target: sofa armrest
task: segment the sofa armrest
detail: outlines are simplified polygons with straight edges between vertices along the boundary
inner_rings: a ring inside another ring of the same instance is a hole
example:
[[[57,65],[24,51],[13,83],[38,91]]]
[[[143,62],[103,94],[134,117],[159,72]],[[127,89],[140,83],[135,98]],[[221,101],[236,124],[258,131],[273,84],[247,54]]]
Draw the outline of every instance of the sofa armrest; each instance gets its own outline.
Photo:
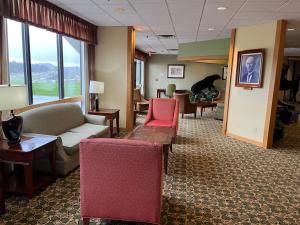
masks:
[[[105,116],[93,115],[86,114],[85,117],[85,122],[98,125],[106,125],[107,120]]]

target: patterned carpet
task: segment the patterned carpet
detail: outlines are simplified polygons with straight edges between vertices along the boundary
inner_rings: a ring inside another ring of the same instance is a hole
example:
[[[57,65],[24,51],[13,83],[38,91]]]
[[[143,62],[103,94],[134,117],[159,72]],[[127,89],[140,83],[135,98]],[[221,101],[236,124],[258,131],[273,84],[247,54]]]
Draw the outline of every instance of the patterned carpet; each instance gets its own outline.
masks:
[[[194,119],[188,116],[180,120],[179,138],[173,148],[174,153],[169,155],[169,172],[164,181],[163,206],[161,217],[161,224],[166,225],[230,224],[300,224],[300,198],[299,194],[300,180],[300,125],[290,125],[287,131],[285,140],[277,144],[273,150],[266,150],[228,138],[223,137],[220,132],[222,123],[213,119],[210,110],[201,118]],[[60,178],[52,185],[29,201],[22,197],[10,196],[7,200],[8,213],[0,217],[0,224],[41,224],[45,225],[60,224],[81,224],[79,212],[79,171],[77,170],[64,179]],[[126,223],[95,220],[90,224],[131,224]],[[139,116],[138,121],[142,121],[144,117]]]

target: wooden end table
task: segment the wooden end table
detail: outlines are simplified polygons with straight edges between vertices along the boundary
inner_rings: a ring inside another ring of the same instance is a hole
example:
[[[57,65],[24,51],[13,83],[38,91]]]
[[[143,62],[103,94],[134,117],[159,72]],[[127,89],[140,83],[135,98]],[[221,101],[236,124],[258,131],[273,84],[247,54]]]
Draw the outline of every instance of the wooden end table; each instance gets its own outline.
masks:
[[[56,142],[57,138],[56,136],[33,134],[24,134],[19,144],[11,146],[8,145],[6,140],[0,140],[0,178],[2,178],[2,181],[0,189],[0,212],[3,213],[5,212],[4,198],[4,192],[25,193],[28,198],[32,198],[34,191],[51,183],[56,179]],[[33,160],[44,157],[48,157],[50,162],[51,172],[50,176],[45,174],[34,173],[33,168]],[[10,163],[16,166],[23,167],[23,174],[18,174],[14,173],[9,175],[4,172],[4,163]]]
[[[119,114],[120,110],[118,109],[99,109],[99,111],[89,111],[88,114],[95,115],[99,115],[104,116],[109,120],[110,128],[110,137],[114,137],[114,135],[113,120],[116,119],[117,136],[119,136]]]
[[[201,102],[197,102],[197,107],[200,107],[201,109],[201,118],[203,114],[203,110],[206,108],[212,108],[212,112],[213,110],[213,108],[217,106],[217,103],[205,101],[199,101]]]
[[[126,139],[135,140],[140,140],[147,141],[153,143],[159,143],[163,145],[164,162],[164,166],[165,174],[167,174],[168,170],[168,159],[169,149],[172,149],[173,134],[174,132],[173,128],[167,127],[151,126],[147,126],[141,125],[136,128],[126,136],[125,137]]]

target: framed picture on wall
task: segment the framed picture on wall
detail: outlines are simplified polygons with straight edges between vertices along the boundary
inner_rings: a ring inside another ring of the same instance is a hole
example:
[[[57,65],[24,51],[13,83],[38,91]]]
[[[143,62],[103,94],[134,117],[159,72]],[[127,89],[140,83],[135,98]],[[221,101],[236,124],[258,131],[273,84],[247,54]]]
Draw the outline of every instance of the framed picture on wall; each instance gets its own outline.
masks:
[[[239,87],[254,88],[261,88],[262,86],[263,71],[264,53],[264,49],[256,49],[252,50],[240,51],[239,50],[238,55],[237,69],[236,76],[236,82],[235,86]]]
[[[222,80],[226,80],[228,71],[228,66],[224,66],[223,69],[222,76]]]
[[[185,65],[183,64],[168,64],[168,70],[167,77],[170,78],[175,78],[184,79],[185,67]]]

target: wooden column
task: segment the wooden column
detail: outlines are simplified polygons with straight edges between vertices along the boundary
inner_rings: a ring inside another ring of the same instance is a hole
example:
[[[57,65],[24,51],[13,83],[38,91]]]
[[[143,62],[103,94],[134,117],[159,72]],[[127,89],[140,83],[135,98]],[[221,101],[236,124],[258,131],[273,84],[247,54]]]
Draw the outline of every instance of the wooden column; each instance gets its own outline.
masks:
[[[263,148],[268,148],[272,147],[273,142],[273,138],[275,126],[277,105],[279,94],[280,83],[282,66],[283,61],[284,49],[286,33],[287,22],[283,20],[279,20],[281,21],[277,21],[277,24],[275,42],[273,60],[270,85],[269,90],[269,94],[267,112],[265,124],[263,144]]]
[[[227,130],[228,112],[229,108],[228,106],[230,97],[231,84],[233,67],[234,51],[235,43],[236,29],[233,29],[231,32],[231,36],[229,52],[228,61],[228,70],[226,84],[226,89],[224,105],[223,127],[222,131],[225,136],[227,132]]]
[[[129,131],[133,129],[134,125],[134,121],[133,102],[133,93],[134,83],[133,85],[134,79],[134,66],[135,46],[135,32],[133,28],[134,27],[128,27],[128,31],[127,50],[127,104],[126,109],[127,107],[126,114],[126,130]]]

